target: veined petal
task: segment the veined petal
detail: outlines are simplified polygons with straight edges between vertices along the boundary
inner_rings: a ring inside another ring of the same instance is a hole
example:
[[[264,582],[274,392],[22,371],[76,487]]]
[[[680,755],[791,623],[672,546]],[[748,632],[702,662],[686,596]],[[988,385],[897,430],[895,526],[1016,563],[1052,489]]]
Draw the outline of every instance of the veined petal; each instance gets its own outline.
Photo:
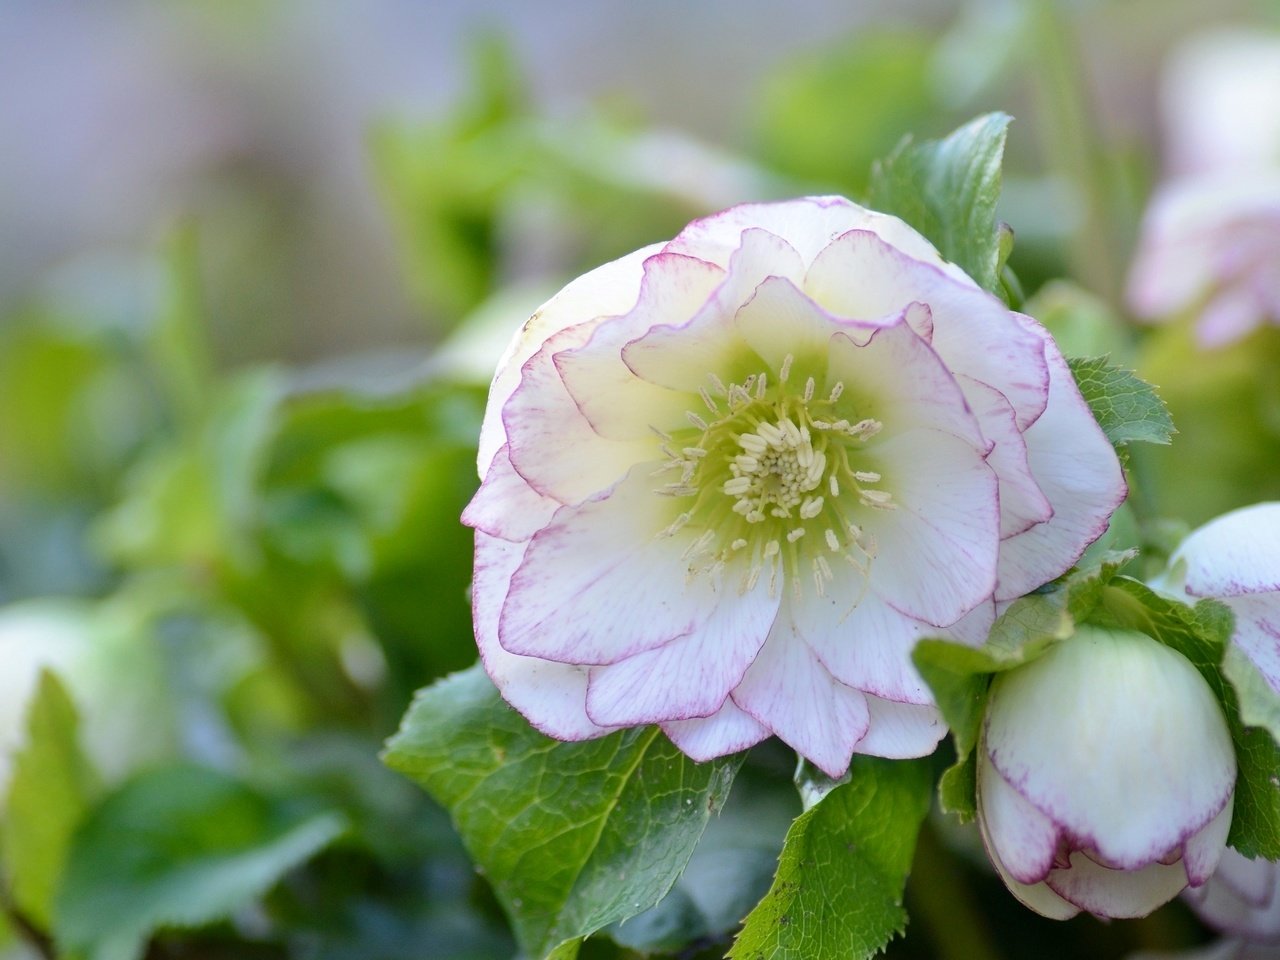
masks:
[[[1059,828],[1053,821],[1009,784],[987,757],[980,746],[977,762],[979,803],[983,818],[984,834],[994,860],[998,859],[1009,875],[1024,884],[1034,884],[1043,881],[1053,868],[1059,837]]]
[[[1042,343],[1046,336],[1024,326],[998,299],[932,264],[921,262],[868,230],[856,230],[843,235],[827,247],[811,266],[803,284],[805,292],[830,312],[847,317],[871,318],[897,314],[913,301],[924,303],[930,309],[933,326],[932,345],[954,373],[963,374],[990,385],[1006,396],[1016,412],[1019,429],[1024,429],[1037,419],[1046,405],[1047,374]]]
[[[1236,619],[1232,640],[1260,671],[1274,691],[1280,692],[1280,593],[1231,597],[1225,601],[1231,609]]]
[[[1059,896],[1082,909],[1098,915],[1114,918],[1136,918],[1145,916],[1177,895],[1186,886],[1186,876],[1180,863],[1167,864],[1156,862],[1135,870],[1116,870],[1100,865],[1078,850],[1070,855],[1068,868],[1053,870],[1045,882]]]
[[[1078,560],[1086,548],[1106,531],[1111,515],[1127,496],[1127,486],[1115,452],[1084,401],[1057,346],[1046,337],[1045,349],[1050,371],[1049,403],[1041,417],[1023,435],[1032,472],[1055,512],[1051,519],[1003,541],[1000,550],[1000,564],[996,600],[1018,597],[1061,575]]]
[[[499,624],[498,639],[509,652],[569,663],[592,664],[613,663],[695,632],[720,604],[724,590],[716,577],[700,576],[687,583],[688,566],[681,556],[694,535],[684,530],[670,536],[658,536],[674,517],[670,502],[654,493],[653,464],[641,464],[605,496],[559,510],[551,522],[532,538],[520,566],[514,571]]]
[[[498,615],[512,574],[522,560],[527,545],[495,538],[477,530],[475,550],[475,574],[472,588],[475,636],[484,667],[505,700],[544,734],[562,740],[583,740],[603,735],[612,731],[592,722],[586,713],[587,671],[584,667],[510,654],[498,644]]]
[[[661,725],[663,731],[679,749],[696,761],[701,762],[745,750],[770,736],[769,729],[738,708],[731,699],[727,699],[712,716],[665,722]]]
[[[568,392],[552,360],[555,354],[580,341],[583,332],[575,327],[550,337],[524,366],[523,377],[502,411],[512,466],[536,492],[566,504],[576,504],[616,484],[634,464],[659,457],[657,437],[652,435],[625,442],[606,439],[595,432]]]
[[[558,352],[553,359],[568,391],[587,420],[600,435],[617,440],[649,439],[651,427],[684,422],[684,413],[701,380],[678,392],[640,378],[622,361],[623,351],[629,342],[659,325],[671,325],[691,320],[724,281],[725,270],[696,258],[665,252],[650,257],[644,264],[644,278],[636,305],[628,314],[599,323],[586,344]]]
[[[1280,591],[1280,503],[1272,502],[1252,505],[1222,515],[1191,533],[1176,550],[1171,563],[1183,562],[1186,566],[1186,589],[1191,596],[1221,598]]]
[[[995,444],[986,461],[998,475],[1001,522],[1000,537],[1005,539],[1051,519],[1054,511],[1032,472],[1028,459],[1027,447],[1021,432],[1017,428],[1013,409],[1006,398],[996,389],[964,376],[957,378],[982,428],[984,436]]]
[[[501,417],[503,407],[520,382],[524,364],[538,352],[549,337],[565,329],[625,312],[634,304],[640,286],[644,261],[662,248],[662,244],[654,244],[597,268],[571,282],[530,317],[512,339],[499,363],[491,385],[479,442],[477,463],[480,477],[485,475],[496,452],[507,440]]]
[[[586,711],[595,722],[610,725],[637,725],[710,716],[721,708],[732,689],[737,685],[765,641],[778,610],[778,597],[771,597],[766,583],[760,582],[750,591],[740,595],[735,588],[720,586],[718,606],[692,632],[609,665],[590,669]],[[738,583],[738,572],[726,570],[722,583]]]
[[[515,542],[526,541],[547,524],[561,504],[557,501],[539,494],[516,472],[510,463],[508,447],[504,444],[496,453],[480,487],[462,514],[461,523],[491,536]]]
[[[965,441],[946,433],[920,429],[895,436],[875,446],[876,468],[884,475],[884,486],[892,492],[895,510],[867,510],[859,517],[864,529],[878,544],[878,554],[871,571],[871,586],[876,595],[904,614],[938,627],[952,624],[991,596],[999,546],[998,480],[981,455]]]
[[[1189,885],[1201,886],[1214,874],[1226,849],[1226,843],[1233,817],[1233,802],[1228,802],[1222,810],[1206,827],[1189,838],[1184,845],[1182,853],[1182,863]]]
[[[870,716],[868,732],[855,746],[855,753],[894,759],[906,759],[926,756],[932,753],[947,731],[947,727],[936,707],[918,704],[892,701],[867,694],[866,699]]]
[[[863,343],[873,330],[865,324],[840,320],[825,311],[805,295],[790,279],[771,277],[763,281],[737,312],[735,319],[737,329],[742,338],[763,361],[766,369],[776,372],[790,355],[796,363],[796,379],[811,374],[820,381],[826,379],[828,346],[833,333],[843,332]],[[824,390],[829,390],[830,384],[824,384]]]
[[[770,636],[732,695],[735,703],[830,776],[841,777],[848,768],[856,743],[866,735],[871,720],[865,695],[836,681],[809,648],[795,626],[792,600],[787,593]]]
[[[731,258],[726,276],[697,313],[685,323],[657,325],[626,346],[623,352],[624,361],[638,376],[651,383],[683,391],[695,391],[708,384],[708,374],[715,374],[728,383],[757,371],[758,364],[739,334],[735,319],[739,309],[769,276],[788,277],[801,275],[803,268],[798,256],[786,241],[757,227],[741,234],[741,245]]]

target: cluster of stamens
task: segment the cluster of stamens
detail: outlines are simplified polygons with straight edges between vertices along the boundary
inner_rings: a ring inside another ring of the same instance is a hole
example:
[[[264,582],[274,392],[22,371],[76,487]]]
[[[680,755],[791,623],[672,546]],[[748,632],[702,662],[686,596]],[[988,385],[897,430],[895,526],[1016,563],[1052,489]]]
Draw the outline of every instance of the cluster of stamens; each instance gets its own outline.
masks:
[[[744,552],[748,559],[739,589],[749,592],[766,572],[774,595],[782,578],[799,598],[805,566],[819,596],[834,578],[830,559],[847,561],[865,577],[877,550],[874,540],[850,516],[854,506],[890,510],[896,507],[889,492],[875,487],[882,479],[878,472],[853,468],[864,443],[882,430],[882,423],[869,417],[853,422],[838,415],[845,384],[837,382],[822,396],[810,376],[798,391],[787,388],[793,357],[785,357],[771,390],[767,372],[750,375],[741,383],[726,384],[713,374],[699,392],[706,411],[688,411],[689,428],[658,432],[667,461],[660,472],[679,471],[679,479],[658,488],[661,495],[694,500],[662,534],[668,537],[685,528],[701,528],[684,553],[691,577],[721,570],[733,555]],[[808,549],[802,541],[812,534]]]

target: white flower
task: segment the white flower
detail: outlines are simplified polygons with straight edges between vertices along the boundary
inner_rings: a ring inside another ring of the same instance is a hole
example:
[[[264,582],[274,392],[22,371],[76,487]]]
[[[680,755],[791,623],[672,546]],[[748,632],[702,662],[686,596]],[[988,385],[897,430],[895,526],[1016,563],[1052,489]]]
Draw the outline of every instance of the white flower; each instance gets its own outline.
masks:
[[[580,740],[631,725],[656,723],[694,759],[724,755],[776,734],[830,775],[841,775],[855,751],[897,757],[928,754],[946,730],[908,655],[918,636],[946,634],[980,643],[998,600],[1015,597],[1064,572],[1102,531],[1125,491],[1116,457],[1082,401],[1062,357],[1043,329],[981,290],[904,223],[835,197],[742,206],[693,223],[676,238],[605,265],[571,283],[524,324],[495,375],[480,443],[481,488],[463,518],[477,530],[473,606],[477,639],[486,668],[507,700],[549,736]]]
[[[1232,641],[1254,663],[1273,690],[1280,694],[1280,503],[1270,502],[1244,507],[1215,518],[1186,537],[1170,559],[1170,568],[1157,586],[1165,592],[1193,600],[1209,597],[1224,602],[1236,617]]]
[[[1142,634],[1085,626],[1031,663],[994,678],[977,758],[979,823],[991,859],[1016,898],[1043,915],[1063,920],[1083,910],[1105,917],[1144,916],[1188,887],[1204,884],[1219,864],[1231,822],[1236,764],[1230,735],[1220,706],[1202,676],[1182,655]]]
[[[1200,917],[1221,932],[1251,943],[1280,944],[1280,865],[1273,861],[1246,858],[1235,850],[1228,849],[1213,876],[1201,888],[1188,890],[1184,897]]]

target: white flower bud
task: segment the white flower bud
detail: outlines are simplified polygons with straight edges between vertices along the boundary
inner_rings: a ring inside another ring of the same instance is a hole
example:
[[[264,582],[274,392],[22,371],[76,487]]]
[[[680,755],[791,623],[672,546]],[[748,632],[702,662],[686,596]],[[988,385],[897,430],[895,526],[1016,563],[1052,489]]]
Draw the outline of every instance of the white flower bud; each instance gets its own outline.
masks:
[[[1231,822],[1236,765],[1231,738],[1220,705],[1201,674],[1181,654],[1138,632],[1084,627],[1031,663],[994,678],[979,750],[978,789],[979,822],[989,854],[1011,891],[1025,904],[1043,915],[1063,920],[1083,910],[1104,917],[1142,917],[1189,886],[1203,885],[1219,864]]]

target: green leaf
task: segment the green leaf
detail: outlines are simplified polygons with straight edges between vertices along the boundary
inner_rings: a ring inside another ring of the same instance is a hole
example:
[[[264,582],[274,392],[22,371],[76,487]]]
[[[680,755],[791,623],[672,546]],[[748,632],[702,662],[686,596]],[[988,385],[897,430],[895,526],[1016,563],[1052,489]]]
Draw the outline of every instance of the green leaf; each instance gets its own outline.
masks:
[[[1002,258],[1007,256],[1008,238],[1003,239],[994,216],[1001,189],[1001,167],[1010,116],[994,112],[975,119],[941,140],[916,143],[906,140],[893,153],[873,167],[868,203],[875,209],[899,216],[933,242],[945,259],[950,260],[970,275],[983,289],[1000,295],[1003,291],[999,276]]]
[[[4,860],[16,905],[41,928],[49,929],[54,897],[74,831],[99,787],[97,775],[81,751],[78,738],[78,719],[74,705],[58,677],[45,670],[27,713],[28,744],[16,755],[4,817],[0,821]]]
[[[741,760],[736,757],[694,764],[653,728],[633,729],[592,741],[568,743],[547,739],[504,704],[479,664],[421,691],[383,757],[388,765],[415,780],[450,810],[469,853],[492,884],[526,953],[545,958],[569,942],[646,910],[665,896],[687,863],[712,814],[722,807]]]
[[[1118,578],[1107,586],[1101,609],[1117,626],[1139,630],[1179,651],[1198,668],[1222,704],[1235,747],[1238,768],[1233,819],[1228,843],[1249,858],[1280,859],[1280,747],[1267,729],[1245,725],[1236,691],[1225,676],[1223,665],[1233,628],[1233,618],[1228,607],[1215,600],[1202,600],[1193,607],[1161,597],[1142,584],[1127,578]],[[1239,673],[1238,663],[1232,670]]]
[[[1106,357],[1072,358],[1068,363],[1083,396],[1097,421],[1112,444],[1119,447],[1135,442],[1169,444],[1175,430],[1167,408],[1152,386],[1131,372],[1112,365]]]
[[[930,804],[931,778],[928,763],[854,757],[849,782],[833,789],[815,806],[797,818],[787,836],[773,886],[748,917],[728,956],[734,960],[808,960],[815,957],[870,958],[905,929],[907,917],[903,905],[903,888],[912,861],[917,833]]]
[[[185,765],[152,770],[123,785],[90,814],[74,840],[55,907],[54,933],[64,953],[90,960],[133,960],[141,956],[147,939],[157,928],[199,926],[224,918],[273,887],[287,872],[310,858],[344,831],[343,819],[329,812],[303,815],[227,776],[205,768]]]

